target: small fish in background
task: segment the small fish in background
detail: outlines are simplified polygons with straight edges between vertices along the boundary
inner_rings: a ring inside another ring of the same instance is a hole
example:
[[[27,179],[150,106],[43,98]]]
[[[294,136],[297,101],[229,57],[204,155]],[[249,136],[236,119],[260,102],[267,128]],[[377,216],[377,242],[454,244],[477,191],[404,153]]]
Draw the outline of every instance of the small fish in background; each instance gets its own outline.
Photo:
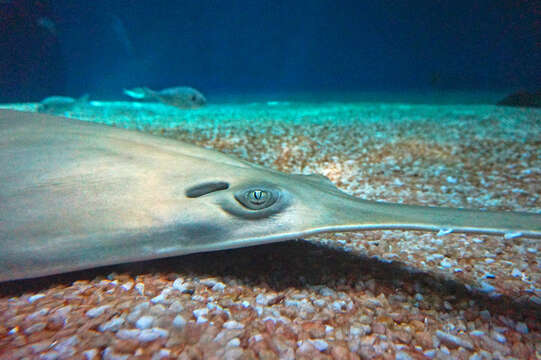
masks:
[[[37,25],[43,28],[48,31],[51,35],[56,36],[57,36],[58,33],[56,25],[50,18],[46,17],[39,17],[36,21]]]
[[[155,91],[145,87],[138,87],[140,88],[128,89],[124,89],[123,91],[125,95],[140,101],[158,101],[168,105],[174,106],[183,109],[191,109],[198,108],[206,104],[206,99],[202,93],[195,89],[190,87],[175,87],[163,89],[164,90]]]
[[[71,97],[63,96],[51,96],[46,98],[42,100],[38,106],[37,111],[43,113],[52,113],[50,114],[61,113],[73,110],[77,106],[86,105],[88,104],[89,96],[88,94],[83,94],[80,98],[76,99]]]

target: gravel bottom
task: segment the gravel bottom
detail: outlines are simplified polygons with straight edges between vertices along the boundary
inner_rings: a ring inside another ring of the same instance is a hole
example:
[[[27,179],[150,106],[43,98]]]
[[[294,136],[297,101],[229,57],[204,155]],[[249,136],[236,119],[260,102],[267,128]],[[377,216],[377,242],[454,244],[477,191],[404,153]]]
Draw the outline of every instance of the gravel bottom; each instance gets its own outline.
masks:
[[[38,279],[0,283],[0,359],[36,358],[43,359],[219,359],[485,359],[541,357],[541,268],[539,240],[455,234],[441,235],[410,231],[374,231],[361,233],[327,234],[284,243],[113,266]],[[396,104],[360,104],[258,103],[239,105],[215,105],[189,112],[159,105],[93,102],[91,106],[71,111],[65,115],[126,127],[136,128],[212,148],[269,167],[288,172],[324,174],[346,192],[364,198],[416,204],[536,212],[541,214],[541,111],[480,106],[439,106]],[[17,104],[8,107],[32,110],[36,104]]]

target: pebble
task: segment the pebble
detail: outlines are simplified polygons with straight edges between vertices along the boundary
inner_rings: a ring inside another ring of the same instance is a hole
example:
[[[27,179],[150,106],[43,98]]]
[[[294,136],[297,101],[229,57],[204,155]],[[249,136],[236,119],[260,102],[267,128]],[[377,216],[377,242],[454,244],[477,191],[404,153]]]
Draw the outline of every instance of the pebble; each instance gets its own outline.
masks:
[[[240,340],[236,337],[232,339],[226,344],[226,347],[236,347],[240,346]]]
[[[500,343],[506,343],[507,340],[506,337],[502,334],[498,332],[494,331],[492,333],[492,338],[499,342]]]
[[[474,348],[472,343],[467,340],[461,338],[448,333],[446,333],[440,330],[437,330],[436,333],[437,338],[441,340],[442,342],[443,343],[449,346],[456,347],[460,346],[464,348],[469,350],[473,350]]]
[[[103,352],[102,357],[103,360],[128,360],[130,357],[130,355],[126,355],[118,354],[114,353],[113,349],[111,347],[107,347]]]
[[[398,351],[395,356],[395,360],[413,360],[413,359],[410,355],[405,352],[401,351]]]
[[[193,313],[194,317],[198,318],[207,316],[208,314],[208,308],[198,308],[200,309],[193,310]]]
[[[220,292],[224,291],[225,287],[225,284],[221,282],[217,282],[211,289],[213,291]]]
[[[98,350],[94,348],[87,350],[83,352],[84,357],[88,360],[92,360],[97,357],[98,353]]]
[[[139,329],[146,329],[151,328],[155,320],[153,316],[142,316],[136,321],[135,326]]]
[[[28,300],[29,303],[33,303],[38,300],[46,296],[47,295],[43,294],[39,293],[41,294],[37,294],[29,297]]]
[[[524,334],[528,334],[529,330],[527,325],[523,322],[518,322],[516,325],[516,329],[519,333]]]
[[[173,326],[180,329],[184,328],[187,322],[181,315],[177,315],[173,320]]]
[[[113,318],[107,322],[100,325],[99,324],[98,330],[102,332],[109,331],[118,331],[123,324],[124,324],[125,320],[123,317],[115,317]]]
[[[129,281],[121,285],[121,288],[125,290],[126,291],[128,291],[132,289],[134,285],[135,284],[131,281]]]
[[[150,342],[155,340],[159,338],[164,338],[168,337],[169,334],[167,330],[159,328],[150,328],[152,329],[147,329],[141,330],[139,337],[138,336],[139,341],[146,342]]]
[[[107,309],[111,308],[111,306],[109,305],[102,305],[104,306],[96,307],[91,309],[86,312],[86,316],[93,318],[97,317],[103,314]]]
[[[236,321],[232,320],[225,322],[223,325],[224,328],[229,329],[243,329],[244,327],[244,325]]]
[[[331,308],[336,312],[341,312],[345,311],[346,306],[346,302],[344,301],[336,301],[332,303],[331,304]]]
[[[144,284],[142,283],[139,283],[135,284],[135,289],[137,290],[140,295],[144,295]]]
[[[137,329],[119,329],[121,330],[117,331],[116,336],[121,339],[127,340],[132,339],[137,339],[139,336],[141,332],[141,330]]]
[[[168,309],[170,311],[176,313],[180,312],[184,310],[184,306],[177,300],[176,300],[172,302]]]
[[[325,340],[321,339],[309,339],[308,341],[318,350],[321,352],[327,350],[329,346],[327,342]]]
[[[333,290],[327,287],[322,287],[319,291],[320,295],[324,296],[335,297],[336,297],[336,292]]]
[[[514,277],[522,277],[523,273],[518,269],[517,268],[513,268],[511,275]]]

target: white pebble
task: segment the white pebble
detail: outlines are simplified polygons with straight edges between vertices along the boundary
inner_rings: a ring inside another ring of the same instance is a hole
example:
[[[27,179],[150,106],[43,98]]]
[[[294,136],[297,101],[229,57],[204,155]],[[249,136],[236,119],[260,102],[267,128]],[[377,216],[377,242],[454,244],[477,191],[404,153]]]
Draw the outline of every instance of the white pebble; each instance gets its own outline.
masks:
[[[236,321],[232,320],[225,322],[223,325],[224,328],[229,329],[243,329],[244,327],[244,325]]]
[[[225,289],[225,284],[221,282],[217,282],[211,289],[212,291],[221,292]]]
[[[31,296],[28,298],[28,302],[31,303],[32,303],[46,296],[45,294],[38,294]]]
[[[492,338],[493,338],[497,341],[501,343],[506,343],[507,340],[506,337],[502,334],[498,332],[494,331],[492,333]]]
[[[142,283],[138,283],[135,285],[135,289],[139,292],[140,295],[144,295],[144,284]]]
[[[151,328],[154,322],[154,317],[150,316],[142,316],[136,321],[135,326],[139,329],[146,329]]]
[[[512,271],[511,275],[514,277],[522,277],[523,274],[518,268],[514,268]]]
[[[116,334],[117,337],[121,339],[127,340],[128,339],[137,339],[139,336],[141,332],[139,329],[120,329]]]
[[[180,329],[181,328],[183,328],[186,324],[187,323],[185,319],[181,315],[177,315],[173,320],[173,326]]]
[[[118,331],[123,324],[124,324],[125,320],[123,317],[115,317],[113,318],[107,322],[102,324],[98,327],[98,330],[102,332],[109,331]]]
[[[440,267],[441,266],[445,268],[451,268],[449,267],[453,266],[454,262],[453,262],[449,259],[448,258],[444,258],[440,263]]]
[[[231,339],[226,345],[226,347],[236,347],[240,346],[240,341],[239,339],[235,337],[236,338]]]
[[[164,338],[168,337],[169,334],[167,330],[159,328],[150,328],[152,329],[147,329],[141,330],[141,332],[139,336],[139,341],[146,342],[150,342],[155,340],[159,338]]]
[[[171,355],[171,350],[167,349],[160,349],[160,351],[154,354],[152,358],[152,360],[157,360],[165,358],[169,358]]]
[[[447,182],[452,184],[456,184],[457,183],[457,179],[451,176],[448,176],[446,179]]]
[[[94,348],[93,349],[87,350],[83,352],[83,354],[87,360],[91,360],[95,358],[97,356],[98,352],[98,350]]]
[[[346,307],[346,303],[343,301],[336,301],[331,304],[331,308],[336,312],[342,312],[344,307]]]
[[[329,345],[328,344],[325,340],[319,339],[314,339],[316,340],[309,339],[309,342],[318,350],[322,352],[323,351],[327,350]]]
[[[131,281],[129,281],[121,285],[121,288],[125,290],[126,291],[128,291],[132,289],[134,285],[135,284]]]
[[[483,336],[485,333],[483,331],[479,330],[471,330],[469,334],[473,336]]]
[[[193,315],[197,318],[208,315],[208,308],[198,308],[200,309],[193,310]]]
[[[444,331],[437,330],[436,333],[437,338],[441,340],[443,342],[448,344],[452,344],[456,346],[461,346],[469,350],[473,350],[474,348],[473,344],[467,340],[461,338],[448,333],[442,332]]]
[[[96,307],[91,309],[86,312],[86,316],[93,318],[97,317],[103,314],[107,309],[111,308],[111,306],[109,305],[102,305],[104,306]]]
[[[186,286],[184,284],[183,280],[179,278],[177,278],[173,283],[173,288],[178,290],[178,291],[182,292],[186,290]]]
[[[409,356],[406,352],[398,351],[395,356],[395,360],[412,360],[411,356]]]

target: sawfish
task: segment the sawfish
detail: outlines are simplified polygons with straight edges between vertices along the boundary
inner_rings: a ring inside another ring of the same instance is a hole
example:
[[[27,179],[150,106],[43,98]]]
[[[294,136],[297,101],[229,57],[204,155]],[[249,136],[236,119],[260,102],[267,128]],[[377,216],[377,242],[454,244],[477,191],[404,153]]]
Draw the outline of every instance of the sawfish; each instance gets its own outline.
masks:
[[[541,215],[526,212],[488,211],[411,205],[363,200],[341,191],[328,179],[321,175],[287,174],[242,160],[213,150],[150,134],[45,114],[0,110],[0,281],[37,277],[113,264],[249,246],[306,237],[317,233],[386,229],[396,229],[495,234],[501,234],[507,237],[541,237]]]

